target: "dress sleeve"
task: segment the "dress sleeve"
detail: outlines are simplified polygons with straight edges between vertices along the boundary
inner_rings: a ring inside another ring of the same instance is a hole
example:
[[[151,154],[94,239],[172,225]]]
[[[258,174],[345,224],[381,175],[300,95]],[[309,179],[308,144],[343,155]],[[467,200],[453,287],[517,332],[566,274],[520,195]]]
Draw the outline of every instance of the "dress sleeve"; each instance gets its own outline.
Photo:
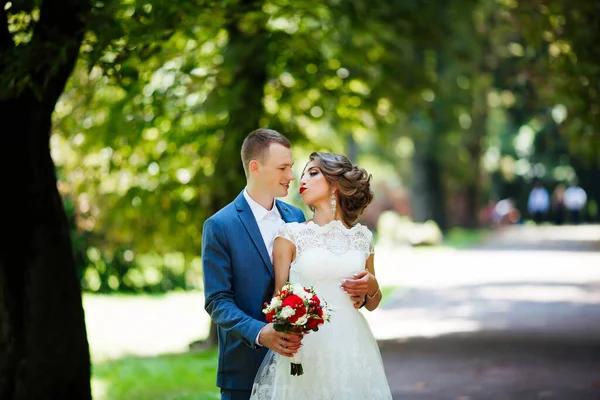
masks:
[[[292,228],[292,224],[285,223],[280,229],[276,237],[281,237],[289,241],[293,244],[296,245],[295,237]]]
[[[369,248],[369,254],[374,254],[375,252],[373,236],[371,233],[370,237]]]

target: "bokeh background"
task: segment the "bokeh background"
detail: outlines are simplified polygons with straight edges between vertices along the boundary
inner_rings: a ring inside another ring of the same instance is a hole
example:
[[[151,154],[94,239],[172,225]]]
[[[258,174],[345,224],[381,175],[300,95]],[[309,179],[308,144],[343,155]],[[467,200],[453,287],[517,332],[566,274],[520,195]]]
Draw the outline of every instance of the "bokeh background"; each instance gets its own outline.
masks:
[[[509,399],[549,397],[575,399],[599,393],[600,367],[586,356],[568,361],[533,357],[530,364],[486,356],[487,349],[524,348],[553,332],[572,346],[588,345],[581,354],[597,354],[592,340],[598,328],[600,212],[600,2],[591,0],[297,1],[193,1],[123,0],[58,2],[53,13],[49,1],[4,2],[2,24],[14,47],[1,53],[2,102],[7,119],[16,108],[48,99],[44,113],[21,113],[28,122],[22,134],[48,141],[44,127],[32,123],[51,116],[49,150],[67,223],[82,300],[92,363],[92,390],[96,399],[183,399],[216,398],[214,336],[203,308],[201,246],[202,221],[233,199],[245,186],[239,151],[245,135],[259,127],[274,128],[292,139],[297,178],[311,151],[343,153],[373,174],[374,200],[360,220],[376,234],[378,253],[376,264],[386,300],[381,310],[367,316],[381,345],[397,398],[505,398]],[[438,341],[410,344],[409,338],[432,338],[468,332],[474,365],[452,360],[452,373],[422,362],[445,353]],[[527,336],[531,342],[479,344],[487,331],[501,338]],[[535,185],[541,185],[541,211],[536,215],[531,194]],[[295,182],[285,200],[302,207]],[[549,365],[565,369],[562,380],[542,371]],[[16,150],[8,134],[2,144],[5,157]],[[57,88],[47,83],[62,73],[64,85]],[[49,292],[63,284],[48,280]],[[25,186],[30,176],[14,174]],[[515,365],[529,365],[529,376]],[[66,59],[73,69],[60,70]],[[81,27],[69,22],[81,17]]]

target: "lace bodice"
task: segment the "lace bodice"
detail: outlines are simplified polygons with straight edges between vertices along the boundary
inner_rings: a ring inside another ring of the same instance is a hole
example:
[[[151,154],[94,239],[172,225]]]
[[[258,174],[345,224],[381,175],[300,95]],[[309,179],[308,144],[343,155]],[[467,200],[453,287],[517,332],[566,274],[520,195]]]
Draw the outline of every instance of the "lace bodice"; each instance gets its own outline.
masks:
[[[349,229],[345,227],[341,221],[335,220],[322,227],[311,221],[304,224],[295,222],[286,224],[282,227],[278,235],[292,242],[296,247],[296,256],[290,267],[289,281],[301,283],[306,286],[313,286],[319,295],[327,301],[329,305],[335,308],[352,308],[352,304],[347,294],[340,289],[340,285],[343,279],[352,278],[353,274],[364,270],[366,260],[374,251],[372,234],[368,228],[359,224]]]
[[[324,226],[320,226],[311,221],[304,223],[300,223],[294,222],[285,224],[281,229],[278,235],[290,240],[296,247],[296,259],[300,258],[303,253],[311,249],[319,248],[323,248],[339,256],[353,250],[365,252],[367,254],[373,254],[374,250],[372,235],[369,229],[364,226],[359,224],[349,229],[345,227],[341,221],[334,220]]]

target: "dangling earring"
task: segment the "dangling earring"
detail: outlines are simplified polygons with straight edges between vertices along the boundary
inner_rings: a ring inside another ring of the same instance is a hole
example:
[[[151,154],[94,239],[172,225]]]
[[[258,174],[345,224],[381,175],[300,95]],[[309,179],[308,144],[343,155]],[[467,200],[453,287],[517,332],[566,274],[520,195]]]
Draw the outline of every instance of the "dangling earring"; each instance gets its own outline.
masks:
[[[332,213],[332,217],[335,218],[336,211],[337,207],[337,203],[335,197],[334,191],[332,191],[331,196],[330,204],[331,204]]]

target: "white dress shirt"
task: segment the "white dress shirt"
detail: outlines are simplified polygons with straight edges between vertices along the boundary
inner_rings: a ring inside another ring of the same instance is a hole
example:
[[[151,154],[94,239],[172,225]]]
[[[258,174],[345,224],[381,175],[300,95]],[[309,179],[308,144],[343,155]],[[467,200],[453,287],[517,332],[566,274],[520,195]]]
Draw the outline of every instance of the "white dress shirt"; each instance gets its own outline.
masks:
[[[273,263],[273,251],[274,239],[285,222],[283,220],[274,202],[271,210],[267,210],[251,198],[244,188],[243,194],[251,209],[257,223],[271,261]]]
[[[280,229],[285,224],[274,201],[271,211],[266,209],[252,199],[245,188],[243,194],[250,207],[255,219],[256,220],[271,261],[273,263],[273,250],[274,240]],[[255,339],[255,343],[260,346],[262,346],[259,341],[260,331]]]

